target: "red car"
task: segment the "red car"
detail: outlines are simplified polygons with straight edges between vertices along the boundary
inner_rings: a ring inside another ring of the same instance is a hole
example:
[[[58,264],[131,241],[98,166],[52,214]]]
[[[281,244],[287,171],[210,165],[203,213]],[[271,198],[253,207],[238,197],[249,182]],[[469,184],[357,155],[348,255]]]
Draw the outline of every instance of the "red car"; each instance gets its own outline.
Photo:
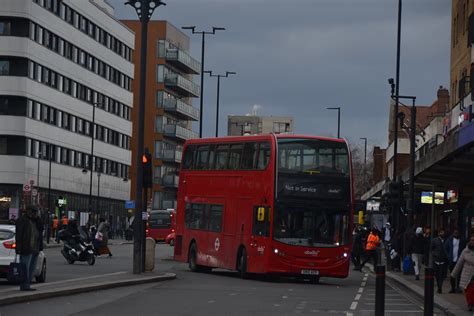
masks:
[[[171,246],[174,246],[175,240],[175,232],[171,232],[173,233],[168,234],[165,239],[165,242]]]

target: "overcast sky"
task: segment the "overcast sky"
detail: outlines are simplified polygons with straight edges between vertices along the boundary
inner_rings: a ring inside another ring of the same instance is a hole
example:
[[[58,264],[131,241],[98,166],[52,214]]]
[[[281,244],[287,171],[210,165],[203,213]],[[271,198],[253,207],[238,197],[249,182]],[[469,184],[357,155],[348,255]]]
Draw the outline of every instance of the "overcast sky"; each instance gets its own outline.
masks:
[[[225,136],[227,129],[227,114],[244,115],[251,112],[253,105],[262,106],[258,115],[293,116],[295,120],[295,132],[318,135],[336,135],[337,123],[337,112],[325,110],[329,106],[341,106],[341,134],[358,143],[360,137],[368,137],[370,146],[375,145],[386,146],[389,99],[390,89],[386,79],[395,76],[396,54],[397,0],[166,0],[167,6],[159,7],[152,18],[168,21],[178,27],[190,25],[196,25],[198,30],[209,29],[213,26],[226,27],[226,31],[206,38],[206,69],[218,72],[235,71],[238,75],[221,81],[220,134]],[[411,0],[403,2],[400,94],[417,95],[419,104],[430,105],[436,98],[436,92],[440,85],[449,87],[450,28],[451,0]],[[214,136],[216,81],[205,77],[204,102],[204,136]],[[115,6],[117,18],[135,19],[137,14],[131,7],[122,5],[126,0],[107,0]],[[195,35],[191,37],[191,54],[200,61],[201,38]],[[199,83],[201,79],[196,75],[194,82]],[[195,99],[194,106],[199,107],[199,100]]]

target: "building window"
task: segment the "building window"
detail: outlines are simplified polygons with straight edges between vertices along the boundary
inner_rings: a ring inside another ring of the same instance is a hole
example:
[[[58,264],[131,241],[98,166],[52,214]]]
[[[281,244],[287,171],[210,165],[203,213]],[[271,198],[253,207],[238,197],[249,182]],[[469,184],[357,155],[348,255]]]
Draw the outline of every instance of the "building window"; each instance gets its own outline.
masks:
[[[160,133],[164,132],[163,131],[163,117],[161,116],[156,116],[155,121],[155,132]]]
[[[153,209],[161,209],[162,203],[162,192],[156,191],[154,192],[153,193]]]
[[[10,73],[10,61],[8,60],[0,60],[0,75],[9,75]]]
[[[11,22],[7,21],[0,21],[0,35],[6,36],[11,35]]]
[[[162,65],[157,65],[157,82],[159,83],[163,83],[164,81],[164,66]]]
[[[159,184],[157,185],[161,184],[161,166],[155,166],[154,169],[154,184]]]
[[[155,141],[154,147],[155,158],[160,159],[162,158],[163,146],[163,145],[162,141]]]

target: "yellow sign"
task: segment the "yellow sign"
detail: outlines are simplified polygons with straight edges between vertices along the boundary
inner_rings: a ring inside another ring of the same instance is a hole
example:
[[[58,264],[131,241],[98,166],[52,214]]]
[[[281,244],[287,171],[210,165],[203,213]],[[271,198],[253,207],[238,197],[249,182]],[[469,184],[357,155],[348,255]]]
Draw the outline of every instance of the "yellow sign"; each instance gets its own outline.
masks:
[[[258,208],[257,217],[257,221],[262,222],[264,221],[265,217],[265,209],[264,207],[260,207]]]
[[[359,211],[358,216],[358,222],[361,226],[362,225],[364,224],[364,213],[363,211]]]

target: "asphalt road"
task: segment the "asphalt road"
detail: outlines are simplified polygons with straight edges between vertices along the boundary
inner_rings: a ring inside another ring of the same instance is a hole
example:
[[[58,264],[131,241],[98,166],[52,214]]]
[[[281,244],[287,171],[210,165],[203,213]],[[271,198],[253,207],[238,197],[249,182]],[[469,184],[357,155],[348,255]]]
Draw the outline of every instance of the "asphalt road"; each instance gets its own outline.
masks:
[[[216,271],[209,273],[193,273],[188,270],[186,264],[178,263],[168,260],[172,253],[172,248],[165,245],[158,245],[156,266],[158,270],[176,272],[179,278],[171,281],[82,294],[2,307],[0,309],[1,316],[18,315],[172,315],[349,315],[373,315],[375,302],[375,278],[369,273],[352,272],[348,279],[321,279],[321,284],[316,285],[308,282],[285,279],[274,279],[260,278],[249,280],[240,280],[234,272]],[[99,258],[96,266],[90,267],[84,264],[70,266],[58,260],[51,254],[51,262],[56,269],[57,275],[50,271],[52,278],[63,278],[73,271],[74,277],[90,275],[91,267],[95,272],[106,273],[131,270],[131,245],[113,246],[114,258]],[[387,284],[386,291],[386,315],[422,315],[422,302],[418,302],[397,288]]]

